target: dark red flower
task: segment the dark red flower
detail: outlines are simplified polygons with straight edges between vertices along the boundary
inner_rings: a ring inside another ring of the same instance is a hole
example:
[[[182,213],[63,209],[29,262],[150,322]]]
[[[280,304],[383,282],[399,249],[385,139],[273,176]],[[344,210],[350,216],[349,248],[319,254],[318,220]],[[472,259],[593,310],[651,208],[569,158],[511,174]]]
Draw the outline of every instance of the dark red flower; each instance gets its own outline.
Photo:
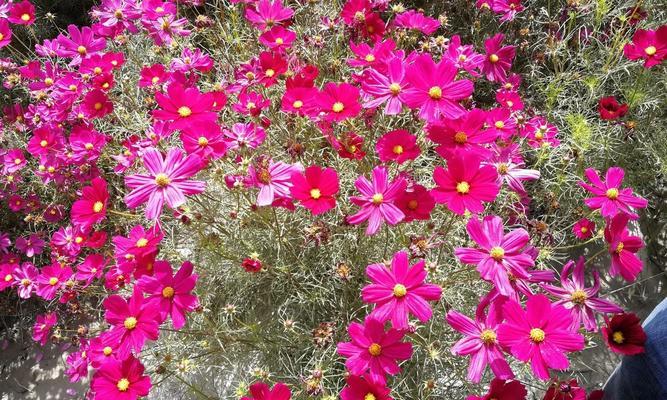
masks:
[[[599,99],[598,110],[602,119],[607,120],[615,120],[622,117],[627,113],[628,109],[628,104],[619,104],[617,100],[614,96],[610,96]]]
[[[262,270],[262,264],[260,260],[255,256],[253,254],[253,256],[246,258],[242,260],[242,267],[247,271],[245,272],[256,273]]]
[[[586,391],[578,383],[576,379],[572,379],[571,381],[559,381],[552,384],[544,395],[543,400],[586,400]]]
[[[602,334],[605,341],[610,349],[615,352],[626,355],[636,355],[644,352],[644,344],[647,338],[645,333],[640,323],[640,319],[633,313],[626,313],[613,316],[611,320],[606,320],[606,326],[602,328]]]
[[[588,397],[588,400],[602,400],[602,399],[604,395],[604,391],[599,389],[591,392]]]

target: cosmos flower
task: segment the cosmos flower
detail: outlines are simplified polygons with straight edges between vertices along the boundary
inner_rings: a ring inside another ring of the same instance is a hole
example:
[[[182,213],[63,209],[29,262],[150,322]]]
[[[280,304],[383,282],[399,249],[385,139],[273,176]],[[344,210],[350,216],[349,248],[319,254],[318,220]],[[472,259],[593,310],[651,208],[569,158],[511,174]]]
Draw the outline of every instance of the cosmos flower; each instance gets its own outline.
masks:
[[[36,278],[37,288],[36,294],[46,300],[51,300],[55,298],[57,292],[65,285],[67,280],[74,274],[70,267],[61,267],[59,263],[55,263],[40,269],[40,275]]]
[[[484,62],[482,65],[482,71],[488,80],[494,82],[501,82],[505,80],[512,65],[513,60],[515,56],[515,46],[502,46],[504,35],[499,33],[494,36],[485,40],[484,45],[486,53],[486,57]]]
[[[495,378],[491,381],[489,390],[487,394],[483,396],[468,396],[465,400],[526,400],[527,391],[524,385],[520,382],[515,380],[513,381],[506,381],[502,379]]]
[[[634,355],[644,353],[644,347],[647,337],[641,325],[639,318],[634,313],[623,313],[615,315],[610,319],[606,319],[606,325],[602,327],[602,335],[608,347],[614,352],[625,355]]]
[[[632,208],[645,208],[648,204],[647,200],[641,197],[634,195],[632,188],[626,188],[622,189],[621,186],[624,176],[624,170],[619,167],[612,167],[607,170],[605,177],[605,181],[602,181],[597,171],[592,168],[585,169],[585,174],[590,184],[580,180],[579,185],[593,194],[595,196],[584,200],[585,204],[593,210],[600,209],[602,216],[608,218],[613,217],[618,213],[624,213],[633,218],[639,217],[632,210]]]
[[[591,238],[595,232],[596,227],[594,222],[586,218],[582,218],[576,222],[572,229],[573,232],[577,238],[583,240]]]
[[[632,42],[625,45],[623,51],[626,57],[631,60],[644,59],[644,68],[651,68],[662,63],[667,56],[667,25],[662,25],[656,30],[648,30],[640,29],[636,30],[633,36]]]
[[[172,129],[179,129],[184,128],[196,121],[216,121],[217,115],[213,110],[214,97],[209,93],[202,94],[197,88],[191,87],[187,88],[178,83],[171,83],[167,89],[167,95],[160,92],[155,93],[155,99],[160,109],[152,111],[155,119],[165,121],[171,121],[171,125]]]
[[[247,7],[245,11],[245,18],[256,28],[262,30],[266,30],[293,17],[294,11],[290,8],[284,7],[281,0],[258,0],[254,6]]]
[[[32,337],[34,341],[38,342],[42,346],[44,346],[50,337],[50,332],[54,325],[55,326],[58,320],[58,317],[56,313],[48,313],[46,314],[41,314],[36,317],[35,323],[33,327]]]
[[[606,120],[616,120],[624,116],[627,112],[629,108],[627,104],[619,104],[617,100],[614,96],[609,96],[601,98],[598,103],[598,109],[601,119]]]
[[[417,137],[402,129],[399,129],[386,133],[379,138],[376,145],[376,151],[381,161],[384,162],[394,161],[401,164],[409,160],[413,160],[417,158],[421,152],[419,147],[417,144]]]
[[[464,152],[470,152],[486,159],[491,153],[487,145],[495,141],[497,137],[494,131],[485,130],[486,115],[484,111],[479,109],[472,109],[474,110],[464,112],[462,116],[456,119],[451,119],[443,118],[437,123],[428,125],[427,130],[429,139],[438,144],[436,151],[444,158],[449,158],[456,154]]]
[[[10,23],[21,25],[32,25],[35,21],[35,7],[29,0],[24,0],[20,2],[15,2],[11,3],[11,7],[7,19]]]
[[[281,382],[276,383],[272,388],[267,384],[263,382],[256,382],[249,387],[250,396],[244,396],[239,400],[291,400],[291,392],[288,386]]]
[[[332,121],[339,122],[349,118],[353,118],[359,114],[361,107],[358,100],[360,95],[358,88],[346,83],[336,83],[330,82],[325,85],[323,89],[317,97],[317,103],[326,121]]]
[[[429,220],[431,212],[435,206],[435,202],[429,190],[427,190],[423,185],[414,184],[403,192],[396,201],[397,206],[405,215],[404,222],[409,222],[415,220]]]
[[[586,400],[586,390],[579,385],[576,379],[573,379],[568,382],[566,381],[558,381],[550,385],[543,398],[543,400]]]
[[[391,225],[399,223],[405,216],[401,210],[394,204],[398,197],[405,189],[407,185],[404,179],[398,177],[389,183],[388,172],[385,167],[378,166],[373,169],[372,174],[372,183],[366,177],[360,176],[355,182],[355,186],[361,194],[361,196],[351,196],[350,201],[361,208],[357,213],[346,218],[350,224],[356,225],[368,220],[368,225],[366,231],[366,235],[374,235],[380,228],[384,221]]]
[[[107,190],[107,183],[101,177],[96,177],[91,182],[91,186],[87,186],[82,189],[81,197],[72,204],[71,213],[72,223],[80,227],[85,230],[102,221],[106,216],[106,211],[109,199],[109,194]]]
[[[621,276],[627,281],[634,281],[643,268],[643,261],[635,254],[645,245],[640,237],[631,235],[627,227],[629,216],[625,214],[618,214],[614,217],[607,220],[607,224],[604,231],[604,238],[608,245],[608,250],[611,260],[610,276]]]
[[[274,162],[273,160],[263,159],[258,162],[257,165],[251,165],[248,169],[248,174],[252,185],[260,188],[257,198],[257,206],[269,206],[276,200],[286,198],[290,198],[290,188],[293,186],[292,175],[303,170],[301,164],[288,164],[280,161]]]
[[[404,103],[406,103],[406,90],[409,86],[405,75],[406,69],[403,60],[396,57],[387,62],[386,67],[386,72],[381,72],[374,68],[370,68],[364,73],[361,85],[364,95],[363,108],[375,108],[385,103],[384,112],[387,115],[396,115],[401,113]]]
[[[131,354],[129,357],[121,361],[120,360],[110,359],[102,364],[93,376],[91,383],[91,389],[94,393],[94,400],[104,400],[108,399],[127,400],[135,400],[141,397],[147,396],[152,386],[150,377],[144,374],[144,367],[142,363]]]
[[[423,13],[413,10],[408,10],[397,15],[394,20],[394,25],[398,27],[419,31],[426,35],[432,35],[440,26],[440,22],[433,18],[425,16]]]
[[[324,168],[314,165],[305,169],[304,173],[293,173],[291,178],[293,186],[290,189],[292,197],[300,202],[300,204],[311,211],[313,215],[319,215],[335,207],[336,203],[335,197],[339,191],[339,181],[337,172],[332,168]]]
[[[346,380],[346,387],[341,391],[340,396],[342,400],[367,400],[371,399],[378,400],[392,400],[390,393],[391,390],[384,385],[372,382],[367,375],[363,377],[362,376],[350,375]]]
[[[110,295],[102,302],[105,310],[105,320],[112,326],[108,333],[109,337],[119,344],[118,353],[120,358],[122,359],[129,355],[132,351],[139,353],[143,348],[146,340],[156,340],[159,335],[159,323],[158,319],[161,310],[145,302],[142,292],[138,287],[135,287],[132,296],[127,300],[118,295]]]
[[[224,156],[227,150],[227,143],[223,136],[221,127],[216,122],[210,121],[198,121],[189,125],[181,130],[180,138],[184,148],[188,154],[194,154],[205,160],[214,160]]]
[[[16,249],[24,253],[28,257],[33,257],[34,255],[38,255],[42,253],[45,243],[38,234],[30,234],[27,238],[23,237],[17,237],[15,245]]]
[[[390,319],[393,327],[397,329],[408,329],[409,314],[415,315],[421,322],[426,322],[432,317],[432,310],[427,301],[439,301],[442,291],[438,285],[424,283],[426,272],[424,268],[425,261],[421,260],[410,267],[407,253],[402,251],[394,254],[390,269],[383,264],[372,264],[367,266],[366,273],[372,283],[362,288],[361,295],[364,302],[377,304],[370,315],[382,323]]]

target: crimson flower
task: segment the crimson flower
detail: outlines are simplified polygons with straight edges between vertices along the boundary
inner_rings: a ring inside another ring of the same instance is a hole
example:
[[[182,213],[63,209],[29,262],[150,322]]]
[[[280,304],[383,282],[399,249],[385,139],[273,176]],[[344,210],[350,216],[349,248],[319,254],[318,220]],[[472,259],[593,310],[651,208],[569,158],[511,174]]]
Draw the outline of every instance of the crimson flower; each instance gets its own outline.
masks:
[[[250,397],[246,396],[242,397],[240,400],[291,400],[291,392],[287,385],[281,382],[276,383],[271,389],[268,384],[262,382],[257,382],[250,386],[249,390],[251,395]]]
[[[291,178],[293,186],[290,189],[293,198],[299,201],[301,205],[310,210],[313,215],[319,215],[335,207],[336,203],[335,197],[339,190],[339,182],[337,172],[332,168],[322,168],[318,166],[311,166],[305,169],[304,173],[298,172],[293,172]]]
[[[622,117],[627,113],[628,109],[628,104],[619,104],[617,100],[614,96],[608,96],[600,99],[598,105],[598,110],[601,118],[605,120],[614,120],[618,119]]]
[[[603,338],[610,349],[615,352],[626,355],[634,355],[644,353],[644,347],[647,337],[641,325],[640,320],[634,313],[625,313],[615,315],[610,320],[606,319],[606,326],[602,327],[601,331]]]
[[[71,212],[71,216],[73,224],[79,226],[82,230],[86,230],[105,218],[109,198],[109,194],[107,190],[107,183],[101,177],[96,177],[91,182],[91,186],[87,186],[83,188],[81,198],[72,204]]]
[[[644,59],[644,68],[650,68],[661,63],[667,56],[667,25],[663,25],[656,30],[648,30],[638,29],[633,36],[632,42],[625,45],[623,51],[626,57],[631,60]]]
[[[479,396],[468,396],[466,400],[525,400],[527,395],[527,391],[522,383],[518,381],[506,381],[502,379],[494,378],[491,382],[489,392],[485,395],[481,397]]]
[[[95,373],[91,382],[91,388],[95,395],[94,400],[106,400],[110,399],[121,400],[134,400],[140,397],[148,396],[151,386],[151,380],[149,376],[144,375],[144,367],[138,359],[131,355],[127,359],[120,361],[111,358],[104,362]]]

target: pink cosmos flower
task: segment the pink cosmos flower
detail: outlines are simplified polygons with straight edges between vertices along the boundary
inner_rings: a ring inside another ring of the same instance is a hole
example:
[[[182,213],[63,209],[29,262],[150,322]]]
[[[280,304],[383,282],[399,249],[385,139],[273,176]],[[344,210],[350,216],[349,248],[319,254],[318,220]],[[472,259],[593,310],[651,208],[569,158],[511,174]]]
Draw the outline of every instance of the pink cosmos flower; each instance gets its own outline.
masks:
[[[576,237],[583,240],[588,239],[592,237],[595,231],[595,223],[587,218],[583,218],[576,222],[572,229]]]
[[[667,58],[667,25],[662,25],[656,30],[648,30],[638,29],[634,34],[632,42],[625,45],[623,50],[626,57],[631,60],[644,59],[644,68],[652,68],[653,66],[661,64],[664,59]]]
[[[604,232],[605,241],[608,243],[608,249],[611,259],[610,276],[616,276],[620,275],[627,281],[634,281],[643,268],[643,261],[635,254],[645,245],[640,237],[631,235],[627,227],[629,216],[625,214],[621,213],[608,220]]]
[[[599,274],[597,271],[593,271],[593,276],[594,282],[593,286],[587,288],[584,275],[584,258],[580,257],[575,265],[572,260],[565,264],[561,273],[561,288],[547,284],[542,284],[541,287],[550,294],[560,299],[555,304],[561,304],[571,311],[573,319],[572,330],[578,330],[582,323],[588,331],[598,331],[598,326],[594,312],[595,311],[602,313],[620,313],[624,311],[612,302],[606,300],[600,299],[597,295],[600,289]],[[572,271],[572,278],[567,277]]]
[[[153,307],[159,310],[160,316],[160,320],[166,320],[167,316],[171,316],[172,322],[174,329],[181,329],[185,324],[186,320],[185,316],[187,312],[193,311],[198,303],[197,296],[191,293],[195,286],[198,276],[197,274],[193,274],[193,265],[188,261],[184,262],[176,273],[177,274],[173,274],[171,264],[166,261],[155,261],[153,269],[153,276],[144,275],[136,284],[147,295],[146,302],[147,306]]]
[[[440,26],[440,22],[433,18],[425,16],[423,13],[413,10],[409,10],[398,14],[394,20],[394,25],[398,27],[415,30],[419,31],[426,35],[432,35]]]
[[[361,292],[363,301],[367,303],[375,303],[376,305],[370,316],[381,322],[391,320],[393,327],[397,329],[408,329],[409,313],[415,316],[422,322],[426,322],[432,317],[432,310],[427,301],[439,301],[442,291],[438,285],[424,283],[426,272],[424,268],[424,259],[409,267],[408,253],[402,251],[396,253],[393,257],[390,270],[383,264],[371,264],[366,269],[366,273],[372,283],[364,287]]]
[[[317,89],[309,87],[293,87],[286,90],[281,100],[282,111],[296,114],[302,116],[306,116],[315,117],[319,112],[316,100],[318,92]]]
[[[353,67],[371,67],[384,73],[387,69],[387,63],[394,58],[402,59],[403,53],[402,51],[395,51],[396,47],[396,43],[391,39],[390,39],[376,41],[372,46],[363,42],[356,44],[351,40],[349,45],[350,50],[355,54],[356,58],[347,59],[348,64]]]
[[[521,0],[494,0],[493,3],[492,10],[497,14],[503,14],[500,20],[504,22],[513,20],[515,18],[516,14],[524,10],[525,7],[521,4]]]
[[[403,178],[396,178],[390,183],[388,179],[388,170],[384,167],[378,166],[373,169],[372,174],[372,184],[365,176],[360,176],[355,182],[355,187],[361,192],[361,196],[353,196],[349,200],[361,208],[357,213],[346,218],[348,222],[354,225],[356,225],[368,220],[368,226],[366,230],[366,235],[373,235],[379,230],[384,220],[391,225],[397,224],[404,218],[404,214],[394,203],[398,197],[406,188],[407,184]]]
[[[515,380],[513,381],[506,381],[502,379],[495,378],[491,381],[489,390],[487,394],[481,397],[479,396],[468,396],[465,400],[526,400],[527,391],[524,385],[520,382]]]
[[[245,148],[253,149],[257,148],[264,142],[266,135],[265,131],[262,127],[258,126],[251,122],[249,123],[237,123],[232,126],[231,130],[225,129],[224,128],[223,133],[226,138],[226,142],[230,150],[247,149]]]
[[[260,43],[272,50],[281,52],[288,48],[290,48],[296,39],[296,34],[292,31],[284,28],[284,27],[278,25],[273,27],[269,30],[261,34],[259,38]]]
[[[88,56],[96,54],[103,51],[106,46],[106,42],[104,38],[97,37],[90,27],[82,27],[81,29],[75,25],[71,24],[67,28],[69,35],[60,34],[57,39],[59,46],[56,53],[61,57],[72,58],[71,65],[79,65],[83,59]]]
[[[449,60],[441,60],[437,65],[429,54],[422,54],[415,59],[414,63],[407,68],[406,76],[408,81],[412,86],[405,91],[404,102],[413,109],[419,108],[419,116],[429,122],[436,122],[441,115],[447,118],[458,118],[464,113],[464,109],[458,102],[470,96],[473,91],[473,83],[469,80],[455,80],[457,69]]]
[[[536,377],[543,380],[549,380],[549,369],[566,370],[569,366],[569,362],[564,352],[581,351],[584,347],[584,337],[571,329],[572,323],[572,317],[568,310],[561,305],[551,304],[546,296],[542,295],[531,296],[527,301],[525,311],[518,302],[510,300],[503,305],[504,315],[506,320],[498,329],[498,339],[501,344],[508,347],[513,355],[518,359],[526,362],[530,361],[532,370]]]
[[[632,208],[645,208],[648,204],[647,200],[641,197],[634,195],[631,188],[622,189],[621,186],[624,176],[624,169],[617,167],[611,167],[606,171],[605,181],[602,181],[597,171],[592,168],[585,169],[585,174],[591,184],[582,181],[578,184],[594,195],[594,197],[583,200],[587,206],[593,210],[600,209],[602,217],[610,218],[619,213],[624,213],[633,218],[639,217],[632,210]]]
[[[108,262],[109,261],[100,254],[93,253],[86,256],[83,262],[76,267],[76,271],[75,278],[80,281],[85,281],[84,286],[88,286],[94,279],[98,279],[101,277]]]
[[[56,313],[48,313],[46,314],[41,314],[36,317],[35,323],[33,327],[32,337],[34,341],[38,342],[42,346],[44,346],[49,338],[51,329],[57,324],[58,318]]]
[[[172,121],[171,128],[176,129],[184,128],[196,121],[216,121],[218,115],[212,110],[214,100],[213,96],[209,93],[202,94],[198,89],[193,87],[187,88],[178,83],[171,83],[167,89],[167,95],[160,92],[155,93],[155,100],[161,108],[153,111],[154,118],[164,121]]]
[[[169,74],[166,70],[164,65],[160,64],[156,64],[142,68],[140,78],[138,85],[140,87],[150,87],[155,86],[161,84],[165,82],[169,76]]]
[[[410,222],[414,220],[429,220],[431,212],[435,206],[435,202],[429,191],[423,185],[414,184],[403,192],[396,201],[397,206],[405,215],[404,222]]]
[[[43,160],[49,155],[60,152],[64,147],[64,138],[62,129],[46,125],[35,130],[32,137],[27,144],[27,149],[30,154]]]
[[[529,120],[525,127],[521,132],[521,135],[527,139],[530,146],[534,148],[547,147],[556,147],[561,143],[556,137],[558,133],[558,129],[554,125],[549,123],[544,117],[536,116]]]
[[[24,253],[28,257],[33,257],[34,255],[38,255],[42,253],[45,242],[40,237],[38,234],[29,234],[28,238],[22,237],[17,237],[15,245],[16,249]]]
[[[247,91],[240,94],[238,98],[238,103],[235,103],[232,108],[236,112],[245,115],[249,115],[255,117],[259,116],[263,109],[267,108],[271,105],[271,101],[258,93]]]
[[[24,0],[20,2],[16,2],[12,3],[7,18],[8,21],[14,24],[23,25],[32,25],[35,20],[35,7],[29,0]]]
[[[336,203],[335,197],[339,191],[339,181],[337,172],[332,168],[323,168],[314,165],[305,169],[305,173],[293,173],[291,178],[293,186],[290,189],[292,197],[297,200],[305,207],[311,211],[313,215],[319,215],[335,207]]]
[[[459,248],[455,249],[455,255],[464,263],[477,265],[477,269],[483,279],[493,283],[502,295],[511,296],[515,291],[510,282],[510,278],[529,278],[528,269],[534,265],[533,258],[525,252],[530,240],[529,234],[522,228],[511,231],[505,235],[502,220],[499,216],[487,216],[481,221],[474,217],[470,219],[466,227],[471,238],[478,244],[480,248]]]
[[[90,119],[101,118],[109,114],[113,111],[113,104],[104,91],[97,89],[88,92],[85,96],[82,104],[81,105],[81,113],[86,117]]]
[[[401,165],[403,162],[416,159],[421,153],[419,146],[417,144],[417,137],[402,129],[399,129],[386,133],[378,139],[376,146],[376,151],[381,161],[384,162],[394,161]]]
[[[437,165],[434,171],[433,177],[437,185],[430,193],[437,203],[445,203],[450,210],[456,214],[463,215],[467,210],[473,213],[480,213],[484,211],[483,202],[490,202],[494,200],[499,192],[498,175],[494,167],[486,165],[480,167],[480,159],[474,154],[463,153],[448,160],[447,170]]]
[[[106,216],[106,211],[109,199],[109,194],[107,190],[107,183],[101,177],[96,177],[91,182],[91,186],[87,186],[83,188],[81,198],[77,200],[72,204],[71,213],[72,223],[80,227],[84,231],[103,220]]]
[[[502,42],[504,38],[503,34],[499,33],[492,37],[485,40],[484,44],[486,52],[486,58],[482,66],[482,71],[483,73],[489,81],[503,82],[506,78],[509,71],[512,65],[513,60],[515,56],[515,46],[506,46],[502,47]]]
[[[512,190],[520,194],[526,194],[526,190],[522,181],[535,180],[540,178],[540,171],[524,168],[525,164],[520,152],[520,146],[515,143],[505,147],[500,147],[496,145],[492,145],[493,154],[488,163],[495,167],[498,173],[500,180],[508,186]]]
[[[122,266],[126,263],[134,265],[138,259],[150,258],[157,254],[159,245],[165,234],[156,226],[147,230],[141,225],[136,225],[131,229],[127,238],[122,236],[114,236],[112,240],[114,247],[114,256],[118,264]]]
[[[10,149],[3,157],[3,161],[4,165],[3,172],[5,174],[12,174],[22,169],[27,163],[25,156],[22,150],[18,149]]]
[[[0,19],[0,49],[4,48],[5,47],[11,43],[12,37],[12,31],[10,28],[8,21],[4,19]]]
[[[459,340],[452,348],[452,354],[462,356],[471,355],[467,378],[474,383],[479,383],[488,364],[495,376],[502,379],[510,379],[515,376],[504,357],[502,349],[497,340],[497,329],[503,319],[501,307],[506,298],[500,298],[495,301],[488,301],[489,297],[485,297],[477,307],[476,317],[474,321],[465,315],[453,310],[448,312],[446,318],[448,324],[457,331],[466,336]],[[484,310],[488,305],[488,315]]]
[[[354,25],[362,23],[366,20],[367,15],[371,14],[372,10],[372,6],[370,0],[347,0],[343,7],[341,11],[341,17],[346,25]]]
[[[14,280],[17,287],[19,297],[23,299],[27,299],[31,297],[33,291],[35,291],[37,287],[37,279],[39,272],[35,266],[31,263],[26,262],[19,267],[17,266],[13,273]]]
[[[37,295],[46,300],[50,300],[54,299],[58,290],[61,289],[73,274],[71,268],[67,267],[62,267],[58,262],[41,269],[40,274],[37,278],[36,282],[37,284]]]
[[[0,264],[0,292],[10,287],[14,286],[18,283],[15,279],[13,274],[18,265],[14,264],[6,263],[4,264]]]
[[[77,162],[86,163],[93,163],[98,159],[102,151],[108,140],[108,137],[94,130],[81,125],[78,125],[72,129],[69,139],[70,147],[72,151],[71,159]]]
[[[370,399],[381,400],[392,400],[390,393],[391,390],[384,385],[372,382],[368,376],[361,377],[361,376],[350,375],[346,380],[346,387],[341,391],[340,396],[341,400],[366,400]]]
[[[386,65],[387,72],[381,72],[374,68],[369,69],[365,72],[361,81],[361,86],[364,93],[363,108],[375,108],[386,102],[384,109],[384,113],[388,115],[396,115],[401,113],[403,105],[406,101],[406,90],[409,86],[405,76],[405,65],[402,59],[396,57],[390,60]]]
[[[245,11],[245,18],[256,28],[262,30],[266,30],[288,19],[292,18],[294,11],[290,8],[284,7],[281,0],[258,0],[256,5],[247,7]]]
[[[127,300],[118,295],[112,295],[106,298],[103,303],[105,310],[105,320],[112,326],[108,333],[109,337],[119,344],[118,352],[119,358],[123,359],[129,355],[131,351],[138,353],[142,350],[146,340],[156,340],[159,335],[159,323],[158,321],[160,310],[153,305],[146,303],[141,290],[136,286],[131,297]]]
[[[338,353],[347,358],[345,365],[351,374],[360,376],[369,371],[369,377],[372,382],[382,384],[386,382],[385,374],[395,375],[402,371],[398,365],[398,360],[408,360],[412,355],[412,343],[401,341],[405,335],[404,331],[393,329],[385,332],[383,323],[372,317],[367,317],[363,324],[354,322],[349,325],[348,330],[352,342],[338,342],[337,347]]]
[[[214,160],[224,156],[227,150],[227,144],[223,137],[221,127],[216,123],[212,121],[197,121],[186,127],[181,130],[180,138],[183,143],[183,147],[188,154],[194,154],[205,160]]]
[[[187,179],[198,173],[202,166],[202,161],[198,156],[191,154],[184,158],[183,152],[177,148],[171,148],[165,158],[155,147],[145,150],[143,157],[143,163],[149,174],[142,174],[130,175],[125,177],[125,185],[132,190],[125,198],[126,205],[130,208],[135,208],[147,202],[145,214],[149,220],[159,219],[165,201],[170,208],[175,209],[186,202],[185,196],[203,192],[206,186],[205,182]]]
[[[262,382],[257,382],[250,386],[249,390],[251,397],[245,396],[239,400],[291,400],[291,392],[288,386],[281,382],[276,383],[271,389],[268,384]]]
[[[301,172],[303,168],[300,164],[287,164],[279,161],[275,162],[269,159],[262,159],[255,165],[249,166],[248,171],[250,179],[252,185],[260,189],[258,194],[257,201],[257,206],[267,206],[272,204],[275,200],[283,198],[290,198],[290,189],[293,185],[292,174]]]
[[[507,141],[517,134],[517,126],[515,118],[513,118],[511,110],[504,108],[496,108],[487,111],[486,114],[487,117],[486,122],[490,133],[495,136]]]
[[[93,376],[91,383],[91,389],[94,393],[94,400],[106,400],[110,399],[123,400],[135,400],[141,397],[147,396],[151,387],[151,380],[149,376],[144,375],[144,365],[132,355],[122,361],[111,359],[102,364]]]
[[[324,87],[322,91],[317,97],[317,103],[326,121],[332,121],[339,122],[349,118],[352,118],[358,115],[361,107],[358,101],[360,96],[359,89],[347,83],[338,83],[329,82]]]
[[[488,157],[491,153],[485,146],[493,142],[497,139],[495,132],[484,129],[486,118],[485,111],[478,109],[473,110],[464,112],[462,116],[456,119],[442,119],[437,123],[428,125],[427,130],[429,139],[438,144],[436,151],[444,158],[448,158],[455,154],[459,154],[463,152],[471,152],[484,158]]]

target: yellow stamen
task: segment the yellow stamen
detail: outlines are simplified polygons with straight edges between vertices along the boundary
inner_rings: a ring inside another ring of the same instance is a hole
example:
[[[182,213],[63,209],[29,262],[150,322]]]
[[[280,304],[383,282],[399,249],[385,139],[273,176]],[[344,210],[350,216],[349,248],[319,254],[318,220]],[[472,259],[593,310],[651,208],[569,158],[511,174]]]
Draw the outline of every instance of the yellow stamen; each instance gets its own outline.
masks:
[[[165,187],[169,185],[171,181],[169,177],[165,174],[164,173],[160,173],[155,176],[155,184],[161,187]]]
[[[58,283],[58,278],[56,277],[51,277],[49,280],[49,285],[54,286]]]
[[[496,121],[494,124],[494,125],[497,129],[501,129],[504,128],[504,122],[502,121]]]
[[[394,95],[398,95],[401,91],[401,87],[400,85],[396,83],[392,83],[389,87],[390,92]]]
[[[382,349],[380,345],[376,343],[372,343],[369,347],[368,350],[371,355],[375,357],[379,356],[381,353]]]
[[[467,134],[464,132],[457,132],[454,137],[454,141],[459,144],[465,144],[467,141]]]
[[[442,98],[442,90],[440,87],[436,86],[430,88],[428,93],[431,98],[435,100],[438,100]]]
[[[542,329],[538,328],[532,328],[530,332],[530,339],[535,343],[540,343],[544,341],[545,339],[545,333]]]
[[[618,198],[619,194],[619,190],[615,188],[611,188],[606,191],[606,197],[611,200],[615,200]]]
[[[192,113],[192,111],[189,107],[185,106],[181,106],[178,110],[178,113],[180,117],[185,118],[189,117]]]
[[[374,62],[376,58],[375,57],[373,54],[369,54],[365,56],[365,61],[370,62],[368,63]]]
[[[395,145],[392,150],[394,154],[401,155],[404,151],[403,147],[400,145]]]
[[[111,347],[107,346],[103,348],[103,354],[106,356],[110,356],[112,352],[113,351]]]
[[[135,246],[141,248],[145,247],[148,243],[148,240],[145,238],[141,238],[136,242]]]
[[[490,255],[495,261],[500,262],[503,260],[505,253],[504,249],[500,247],[496,246],[490,250]]]
[[[485,329],[487,330],[482,331],[480,335],[480,337],[481,341],[485,344],[493,344],[496,342],[497,336],[495,332],[489,329]]]
[[[321,192],[318,188],[314,188],[310,190],[310,194],[311,198],[318,200],[321,196]]]
[[[460,194],[467,194],[470,190],[470,186],[468,182],[463,181],[456,184],[456,191]]]
[[[393,295],[398,298],[402,298],[403,297],[407,294],[407,290],[406,287],[402,284],[396,284],[393,289]]]
[[[650,46],[646,48],[645,49],[644,51],[646,55],[651,56],[655,55],[657,51],[656,47],[654,46]]]
[[[125,378],[123,378],[118,381],[117,386],[118,390],[122,392],[126,392],[129,388],[130,384],[129,380]]]
[[[378,205],[382,203],[383,201],[383,194],[379,193],[377,193],[372,196],[372,203],[376,205]]]
[[[625,341],[624,334],[620,331],[614,331],[612,335],[612,339],[615,343],[619,344],[623,344]]]
[[[492,54],[489,56],[489,60],[491,63],[495,63],[499,61],[499,59],[498,55],[494,54]]]
[[[129,330],[135,329],[137,324],[137,319],[134,317],[129,317],[125,319],[124,323],[124,327]]]
[[[332,107],[332,110],[337,113],[339,113],[343,111],[344,109],[345,108],[343,103],[339,102],[335,102]]]
[[[82,46],[80,46],[77,48],[77,52],[81,55],[85,55],[87,52],[87,51],[86,47]]]
[[[298,109],[299,109],[303,106],[303,102],[300,100],[295,100],[293,104],[293,108]]]
[[[587,299],[587,294],[582,290],[575,290],[575,291],[571,293],[571,300],[573,303],[581,305],[584,304]]]
[[[198,145],[201,147],[205,147],[208,146],[208,142],[209,143],[207,138],[202,136],[203,137],[199,137],[198,141]]]
[[[175,292],[174,288],[170,286],[166,286],[162,291],[162,296],[165,298],[171,298],[174,296]]]

